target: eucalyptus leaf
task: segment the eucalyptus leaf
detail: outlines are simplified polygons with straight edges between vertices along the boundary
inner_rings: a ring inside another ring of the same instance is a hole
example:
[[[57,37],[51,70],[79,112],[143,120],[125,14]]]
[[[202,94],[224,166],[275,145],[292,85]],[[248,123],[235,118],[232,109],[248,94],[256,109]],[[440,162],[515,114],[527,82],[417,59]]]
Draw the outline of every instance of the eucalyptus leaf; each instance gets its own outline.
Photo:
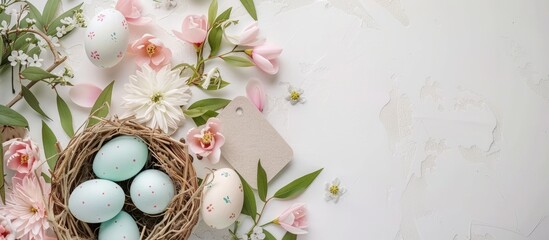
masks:
[[[87,128],[92,126],[98,123],[100,121],[92,117],[96,117],[103,118],[107,116],[109,112],[110,102],[111,104],[112,93],[114,82],[113,80],[101,93],[98,97],[92,108],[90,113],[90,117],[88,121]]]
[[[51,78],[58,78],[59,76],[50,73],[41,68],[37,67],[26,67],[21,73],[22,77],[24,78],[32,81],[36,81]]]
[[[4,170],[3,165],[4,167],[3,161],[4,163],[3,156],[3,145],[4,144],[0,143],[0,172],[1,176],[0,181],[0,197],[3,205],[5,205],[5,187],[4,174]]]
[[[25,86],[21,86],[21,90],[23,97],[27,103],[28,103],[31,108],[44,117],[50,120],[51,120],[43,110],[40,106],[39,102],[33,93],[26,87]]]
[[[42,122],[42,138],[44,151],[50,170],[53,170],[58,159],[58,154],[56,146],[57,142],[57,139],[53,132],[47,124],[43,121]]]
[[[242,213],[247,215],[250,216],[255,222],[257,215],[257,209],[255,196],[253,191],[250,185],[245,181],[243,177],[239,174],[240,179],[243,187],[244,197],[244,201],[242,211]]]
[[[47,26],[55,16],[59,7],[60,3],[60,0],[48,0],[45,5],[44,8],[42,15],[42,23]]]
[[[297,235],[293,234],[289,232],[285,232],[287,233],[283,236],[282,240],[295,240],[297,239]]]
[[[248,67],[255,66],[255,64],[250,60],[248,58],[236,56],[223,56],[225,57],[221,57],[224,61],[234,66],[239,67]]]
[[[263,233],[265,234],[265,238],[262,240],[276,240],[276,238],[269,232],[265,229],[263,229]]]
[[[63,129],[68,136],[72,138],[74,136],[74,132],[72,114],[66,102],[58,95],[57,96],[57,106],[59,114],[61,124]]]
[[[212,1],[209,7],[208,16],[208,24],[211,28],[216,17],[218,8],[218,4],[217,0],[212,0]]]
[[[240,0],[243,5],[252,18],[257,21],[258,20],[256,11],[254,1],[252,0]]]
[[[316,171],[303,176],[295,180],[283,187],[274,194],[274,198],[285,199],[292,198],[297,196],[306,190],[312,182],[313,182],[323,169],[320,169]]]
[[[77,10],[81,9],[83,3],[81,3],[76,6],[63,13],[56,18],[50,23],[47,31],[47,35],[53,36],[56,35],[57,31],[56,28],[61,26],[62,25],[61,20],[67,17],[72,17]],[[62,38],[68,35],[69,34],[65,34]]]
[[[212,117],[216,117],[218,114],[218,113],[214,111],[208,110],[202,115],[198,117],[192,118],[196,125],[199,126],[204,125],[208,120],[208,119]]]
[[[28,127],[28,122],[22,115],[15,111],[3,105],[0,105],[0,125],[12,126],[23,127]]]
[[[267,176],[265,171],[261,164],[261,160],[258,161],[257,174],[257,188],[259,197],[264,203],[266,200],[266,196],[268,191]]]

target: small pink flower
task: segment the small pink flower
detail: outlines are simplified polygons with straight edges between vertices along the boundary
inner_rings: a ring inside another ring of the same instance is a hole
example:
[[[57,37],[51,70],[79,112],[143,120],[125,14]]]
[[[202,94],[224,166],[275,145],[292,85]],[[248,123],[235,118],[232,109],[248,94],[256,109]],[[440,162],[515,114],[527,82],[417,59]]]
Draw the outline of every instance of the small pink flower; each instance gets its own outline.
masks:
[[[281,214],[278,218],[273,221],[276,224],[278,224],[287,231],[294,234],[305,234],[308,232],[304,230],[307,226],[306,217],[306,209],[304,203],[298,203],[293,205],[288,209]]]
[[[201,45],[205,41],[207,34],[207,28],[208,28],[206,16],[202,15],[203,16],[193,15],[188,15],[183,21],[181,29],[181,32],[173,30],[174,35],[184,41],[197,45]]]
[[[202,129],[196,128],[191,129],[187,134],[187,141],[189,145],[190,150],[196,154],[200,157],[205,157],[209,159],[212,164],[218,163],[220,159],[221,149],[225,141],[224,136],[220,133],[221,128],[219,119],[215,118],[210,118]]]
[[[142,16],[142,12],[143,8],[139,0],[118,0],[117,5],[116,3],[115,9],[122,13],[122,14],[126,19],[129,24],[138,25],[144,25],[148,24],[152,20],[150,17],[146,17]],[[124,26],[124,21],[123,24]]]
[[[263,44],[265,41],[265,39],[259,37],[259,28],[257,22],[254,22],[243,30],[239,36],[235,36],[227,34],[225,30],[224,32],[225,36],[229,42],[230,42],[236,45],[245,46],[257,46]]]
[[[252,57],[253,60],[257,67],[258,67],[265,72],[269,74],[273,75],[277,73],[279,69],[279,65],[277,59],[281,53],[282,49],[276,46],[269,44],[263,44],[252,49],[248,49],[245,51],[248,55]]]
[[[266,102],[266,96],[263,89],[262,85],[259,81],[255,79],[251,79],[248,83],[246,87],[247,96],[250,101],[257,107],[260,112],[263,112],[264,106]]]
[[[15,171],[19,174],[27,175],[33,172],[34,168],[36,167],[35,164],[39,162],[40,158],[39,150],[37,145],[33,143],[29,138],[25,139],[18,138],[10,140],[4,143],[3,144],[5,150],[4,154],[4,158],[7,164],[7,168]]]
[[[16,233],[14,228],[13,228],[10,220],[1,215],[0,216],[0,240],[15,240],[15,237]]]
[[[141,67],[143,64],[147,64],[156,71],[169,64],[172,57],[172,53],[170,49],[164,46],[163,42],[159,39],[152,35],[148,34],[144,34],[141,38],[136,40],[130,45],[129,50],[135,57],[135,61],[137,65]]]

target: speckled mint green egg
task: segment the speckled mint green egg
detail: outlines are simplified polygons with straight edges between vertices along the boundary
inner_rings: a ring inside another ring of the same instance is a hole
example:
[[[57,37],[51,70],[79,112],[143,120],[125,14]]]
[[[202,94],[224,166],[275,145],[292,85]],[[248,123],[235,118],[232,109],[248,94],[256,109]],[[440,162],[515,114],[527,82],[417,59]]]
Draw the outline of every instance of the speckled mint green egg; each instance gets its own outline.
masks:
[[[125,135],[116,137],[104,144],[97,153],[93,162],[93,171],[97,177],[114,181],[124,181],[136,175],[145,165],[149,156],[148,148],[144,141],[138,137]]]
[[[124,240],[139,240],[140,234],[138,227],[135,221],[130,214],[126,213],[125,211],[121,211],[118,215],[108,221],[101,223],[98,236],[98,240],[113,240],[117,239]]]

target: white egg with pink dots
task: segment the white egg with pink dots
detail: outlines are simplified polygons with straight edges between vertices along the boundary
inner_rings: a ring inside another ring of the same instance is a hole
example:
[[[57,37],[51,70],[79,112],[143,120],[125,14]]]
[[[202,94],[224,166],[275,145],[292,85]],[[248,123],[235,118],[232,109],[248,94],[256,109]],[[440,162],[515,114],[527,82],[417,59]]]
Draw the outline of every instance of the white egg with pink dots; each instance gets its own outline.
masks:
[[[124,192],[120,186],[112,181],[100,179],[93,179],[82,183],[74,189],[69,198],[69,202],[68,206],[71,213],[74,217],[84,222],[91,223],[100,223],[111,219],[117,215],[122,209],[124,205],[125,197]]]
[[[148,214],[156,214],[164,212],[174,196],[175,192],[174,184],[168,175],[161,171],[153,169],[149,169],[138,174],[133,180],[130,187],[130,193],[131,199],[135,206],[141,211]]]

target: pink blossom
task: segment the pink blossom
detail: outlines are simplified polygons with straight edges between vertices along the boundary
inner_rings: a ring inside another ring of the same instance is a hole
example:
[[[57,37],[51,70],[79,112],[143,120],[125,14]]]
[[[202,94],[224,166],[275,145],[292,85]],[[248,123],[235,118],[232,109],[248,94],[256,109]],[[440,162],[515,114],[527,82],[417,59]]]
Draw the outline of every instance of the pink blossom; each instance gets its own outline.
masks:
[[[16,234],[15,230],[12,225],[10,220],[1,215],[0,216],[0,240],[14,240],[15,238],[15,234]]]
[[[235,36],[227,34],[225,30],[224,32],[225,36],[229,42],[230,42],[236,45],[245,46],[257,46],[263,44],[265,41],[265,39],[259,37],[259,28],[257,22],[254,22],[243,30],[239,36]]]
[[[252,57],[253,60],[257,67],[258,67],[265,72],[269,74],[273,75],[277,73],[279,69],[279,65],[277,59],[281,53],[282,49],[276,46],[269,44],[264,44],[251,49],[247,49],[245,52]]]
[[[5,150],[4,154],[4,158],[7,164],[7,168],[15,171],[19,174],[27,175],[32,173],[35,168],[37,163],[39,163],[40,157],[38,146],[29,139],[16,138],[3,143],[3,146]]]
[[[7,218],[11,220],[13,227],[17,233],[15,238],[28,239],[34,239],[39,240],[48,239],[47,232],[50,226],[47,217],[47,208],[46,199],[50,193],[50,185],[46,184],[43,178],[38,178],[33,174],[29,174],[22,178],[15,177],[13,180],[13,186],[11,192],[7,196],[5,208],[3,209]]]
[[[187,134],[187,141],[189,145],[190,150],[196,154],[200,157],[204,157],[208,158],[211,163],[215,164],[219,162],[221,152],[220,148],[224,145],[225,140],[224,136],[220,133],[221,128],[219,119],[215,118],[210,118],[207,122],[202,129],[196,128],[191,129]]]
[[[260,112],[263,112],[264,106],[266,102],[266,96],[264,92],[262,84],[257,80],[255,79],[251,79],[248,83],[246,87],[247,96],[250,101],[257,107]]]
[[[136,64],[141,67],[143,64],[147,64],[156,71],[169,64],[172,57],[172,53],[170,49],[164,46],[163,42],[158,38],[152,35],[148,34],[144,34],[140,39],[138,39],[131,44],[128,50],[134,55]]]
[[[184,41],[200,46],[205,40],[207,35],[207,28],[208,28],[206,16],[202,15],[203,16],[193,15],[188,15],[183,21],[181,29],[181,32],[173,30],[174,35]]]
[[[298,203],[293,205],[288,209],[281,214],[278,218],[273,221],[276,224],[278,224],[287,231],[294,234],[305,234],[308,232],[304,230],[307,226],[306,217],[306,209],[304,203]]]
[[[149,17],[146,17],[142,16],[142,13],[143,7],[141,4],[140,0],[118,0],[117,5],[116,3],[115,9],[122,13],[123,16],[125,17],[127,22],[134,25],[143,25],[147,24],[153,20]]]

